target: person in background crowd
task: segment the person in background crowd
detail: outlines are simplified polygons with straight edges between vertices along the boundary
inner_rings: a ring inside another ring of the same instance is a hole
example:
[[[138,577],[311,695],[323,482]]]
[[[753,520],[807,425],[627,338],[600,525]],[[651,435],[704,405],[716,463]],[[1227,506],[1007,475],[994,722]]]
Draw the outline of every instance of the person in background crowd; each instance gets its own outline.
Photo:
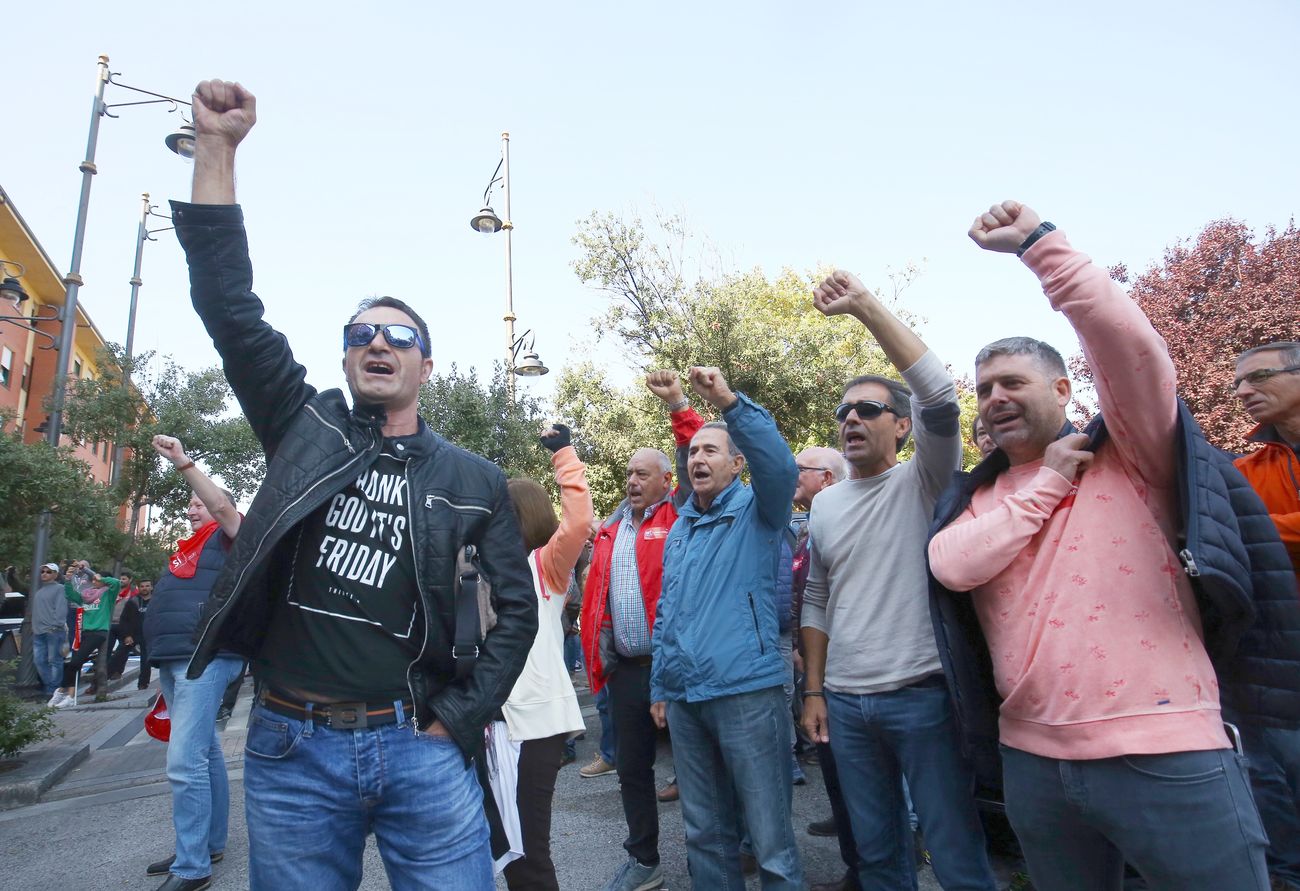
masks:
[[[830,819],[809,824],[808,830],[811,835],[833,835],[837,837],[841,857],[846,867],[846,874],[838,882],[813,884],[812,891],[859,891],[861,887],[858,876],[859,859],[832,749],[828,743],[816,742],[816,752],[832,813]],[[850,471],[842,453],[835,449],[826,447],[809,447],[795,456],[799,476],[794,498],[795,509],[809,513],[816,496],[825,489],[847,478]],[[802,606],[808,576],[811,542],[807,522],[799,525],[792,567],[793,584],[792,615],[797,628],[801,627]],[[801,633],[797,641],[796,655],[801,657],[803,646]]]
[[[595,535],[581,618],[584,655],[593,693],[608,689],[616,742],[616,760],[628,836],[623,845],[629,856],[606,886],[605,891],[645,891],[662,885],[658,846],[659,826],[654,775],[657,731],[651,716],[650,678],[654,628],[661,594],[664,546],[678,514],[678,504],[688,496],[684,486],[672,489],[672,462],[660,450],[641,448],[628,459],[625,500]],[[675,440],[681,449],[705,423],[686,400],[676,371],[660,370],[647,375],[646,385],[668,408]]]
[[[530,479],[510,479],[508,488],[530,558],[537,593],[539,629],[524,668],[502,709],[510,739],[521,743],[518,766],[517,801],[524,856],[509,863],[503,871],[511,891],[533,889],[559,890],[550,850],[551,813],[554,790],[566,739],[585,728],[563,652],[563,617],[569,585],[595,515],[582,463],[572,446],[570,428],[557,423],[541,434],[541,443],[552,455],[556,481],[561,493],[561,519],[557,524],[550,496],[540,484]]]
[[[1236,362],[1233,391],[1257,425],[1248,438],[1259,447],[1235,462],[1264,503],[1289,554],[1298,582],[1300,578],[1300,377],[1300,341],[1278,341],[1244,351]],[[1255,798],[1269,839],[1267,862],[1277,887],[1300,891],[1300,729],[1262,726],[1243,720],[1241,726]]]
[[[41,566],[32,605],[33,660],[43,686],[43,693],[51,697],[48,703],[50,707],[59,707],[67,696],[59,688],[63,675],[63,648],[67,639],[66,618],[67,604],[73,600],[59,574],[58,564],[51,562]]]
[[[122,668],[114,665],[124,665],[129,646],[124,646],[122,641],[121,616],[128,602],[138,595],[138,589],[134,583],[133,574],[127,571],[122,571],[117,575],[121,586],[113,610],[110,627],[110,654],[107,669],[107,679],[111,681],[120,679]]]
[[[971,423],[971,440],[980,453],[981,458],[987,458],[997,447],[992,438],[988,433],[980,416],[976,414]]]
[[[175,855],[147,866],[147,876],[168,876],[158,891],[197,891],[210,885],[212,864],[222,860],[227,842],[229,795],[225,761],[215,723],[223,692],[242,667],[242,659],[226,653],[213,660],[198,678],[187,678],[187,666],[194,652],[194,638],[200,615],[243,521],[232,496],[213,482],[188,456],[178,438],[155,435],[152,447],[178,470],[193,491],[186,513],[193,535],[179,542],[143,616],[144,645],[150,662],[158,668],[161,688],[171,719],[171,734],[167,749],[167,777],[171,786]]]
[[[83,607],[80,645],[64,663],[61,685],[50,702],[54,708],[69,708],[74,702],[73,692],[81,669],[90,658],[107,659],[108,653],[110,620],[120,584],[117,578],[101,575],[92,569],[86,560],[75,563],[75,569],[65,583],[67,601]],[[97,690],[93,684],[85,690],[86,695],[93,695]]]
[[[134,649],[139,654],[139,672],[136,689],[145,690],[150,684],[152,671],[143,633],[143,624],[152,596],[154,582],[150,579],[140,579],[137,584],[137,595],[125,601],[119,621],[121,638],[121,645],[115,648],[109,664],[109,677],[121,675],[130,652]]]

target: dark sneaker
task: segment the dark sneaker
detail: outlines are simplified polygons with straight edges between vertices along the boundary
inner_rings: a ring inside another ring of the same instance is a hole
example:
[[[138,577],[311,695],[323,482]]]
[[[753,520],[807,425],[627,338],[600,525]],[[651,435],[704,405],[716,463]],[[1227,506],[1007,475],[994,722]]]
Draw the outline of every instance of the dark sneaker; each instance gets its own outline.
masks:
[[[161,886],[156,891],[204,891],[211,886],[211,876],[194,879],[186,879],[170,874]]]
[[[168,875],[175,860],[175,854],[167,859],[150,864],[147,868],[146,873],[147,876],[159,876]],[[224,852],[218,852],[210,855],[210,861],[213,865],[219,862],[224,858]]]
[[[660,865],[649,866],[639,863],[633,856],[629,858],[605,887],[604,891],[650,891],[661,888],[664,884]]]
[[[837,835],[837,829],[834,817],[823,820],[812,822],[808,825],[806,830],[809,835],[821,837],[831,837]]]

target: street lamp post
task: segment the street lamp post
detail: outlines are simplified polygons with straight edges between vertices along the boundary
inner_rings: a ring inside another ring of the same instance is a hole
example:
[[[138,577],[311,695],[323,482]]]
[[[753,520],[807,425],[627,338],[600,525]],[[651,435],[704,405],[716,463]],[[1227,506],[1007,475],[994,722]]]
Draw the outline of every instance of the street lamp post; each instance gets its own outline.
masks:
[[[167,104],[170,112],[178,112],[180,106],[191,107],[187,101],[124,84],[115,80],[116,73],[110,71],[108,55],[99,55],[85,158],[79,166],[82,178],[72,252],[69,269],[63,280],[66,288],[64,302],[60,315],[62,321],[46,436],[51,445],[57,448],[61,438],[68,369],[73,352],[79,291],[82,284],[81,267],[92,182],[97,170],[95,159],[101,117],[117,117],[111,109],[140,105]],[[39,515],[35,539],[30,588],[34,590],[48,545],[52,516],[46,509]],[[185,158],[193,157],[195,130],[182,114],[182,123],[164,140],[169,149]],[[105,104],[106,87],[110,85],[154,98],[113,104]],[[35,678],[34,666],[30,657],[30,648],[24,647],[18,679],[20,685],[30,685]],[[30,632],[30,614],[33,598],[29,596],[23,628],[25,636]]]
[[[513,227],[511,207],[509,156],[509,132],[502,132],[501,159],[484,193],[482,210],[471,220],[471,227],[484,234],[492,234],[499,231],[505,231],[506,309],[503,319],[506,327],[506,379],[508,396],[513,403],[514,397],[514,375],[519,374],[526,376],[535,376],[547,373],[548,369],[543,365],[535,352],[525,353],[525,364],[519,366],[515,364],[523,337],[516,338],[514,331],[515,316],[513,306],[512,239]],[[491,192],[498,182],[503,184],[505,219],[498,218],[491,206]]]
[[[143,283],[141,277],[144,242],[157,240],[152,237],[156,233],[172,230],[171,226],[149,229],[148,224],[150,216],[170,220],[169,216],[157,213],[154,206],[150,202],[150,194],[142,192],[142,204],[137,234],[133,275],[129,282],[131,286],[127,333],[124,351],[124,369],[122,385],[124,389],[129,388],[130,382],[129,370],[133,352],[139,290]],[[120,477],[122,445],[115,443],[110,485],[115,485]]]

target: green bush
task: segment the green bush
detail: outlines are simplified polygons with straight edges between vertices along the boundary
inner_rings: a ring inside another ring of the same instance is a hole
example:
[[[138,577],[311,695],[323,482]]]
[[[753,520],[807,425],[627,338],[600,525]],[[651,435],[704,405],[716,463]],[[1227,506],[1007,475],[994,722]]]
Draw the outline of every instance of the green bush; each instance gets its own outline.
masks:
[[[9,758],[18,754],[29,745],[52,737],[61,733],[56,727],[52,717],[52,710],[43,706],[33,707],[22,702],[12,691],[10,684],[16,673],[14,662],[0,663],[0,758]]]

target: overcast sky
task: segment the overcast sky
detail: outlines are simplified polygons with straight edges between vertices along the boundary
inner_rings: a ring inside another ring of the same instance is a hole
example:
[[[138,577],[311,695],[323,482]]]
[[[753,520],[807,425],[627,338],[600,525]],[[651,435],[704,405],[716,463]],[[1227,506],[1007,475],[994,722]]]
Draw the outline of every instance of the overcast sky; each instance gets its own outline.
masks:
[[[487,368],[503,351],[504,243],[468,227],[499,156],[500,131],[511,131],[516,314],[553,370],[575,359],[605,301],[572,274],[574,223],[594,210],[679,212],[736,270],[841,265],[882,283],[889,268],[924,262],[924,274],[905,295],[907,307],[929,320],[922,334],[946,362],[965,372],[982,343],[1011,333],[1044,337],[1068,354],[1077,348],[1071,331],[1047,306],[1033,277],[1010,258],[980,253],[964,235],[974,215],[1008,196],[1030,203],[1101,263],[1143,268],[1214,217],[1235,216],[1257,229],[1285,225],[1300,206],[1297,46],[1300,6],[1292,2],[1023,4],[917,3],[696,3],[172,4],[113,8],[87,3],[14,4],[6,13],[0,180],[62,272],[68,265],[98,53],[106,53],[123,83],[185,98],[205,76],[240,80],[258,96],[259,123],[241,150],[238,187],[250,231],[258,292],[318,387],[340,386],[340,327],[359,298],[374,294],[402,296],[429,319],[436,365]],[[139,197],[186,198],[191,170],[161,144],[177,119],[159,106],[142,106],[103,121],[83,272],[85,307],[108,340],[124,341]],[[183,257],[172,234],[146,246],[137,344],[198,368],[218,361],[190,307]],[[144,98],[109,86],[109,103]],[[523,384],[546,394],[554,376]]]

